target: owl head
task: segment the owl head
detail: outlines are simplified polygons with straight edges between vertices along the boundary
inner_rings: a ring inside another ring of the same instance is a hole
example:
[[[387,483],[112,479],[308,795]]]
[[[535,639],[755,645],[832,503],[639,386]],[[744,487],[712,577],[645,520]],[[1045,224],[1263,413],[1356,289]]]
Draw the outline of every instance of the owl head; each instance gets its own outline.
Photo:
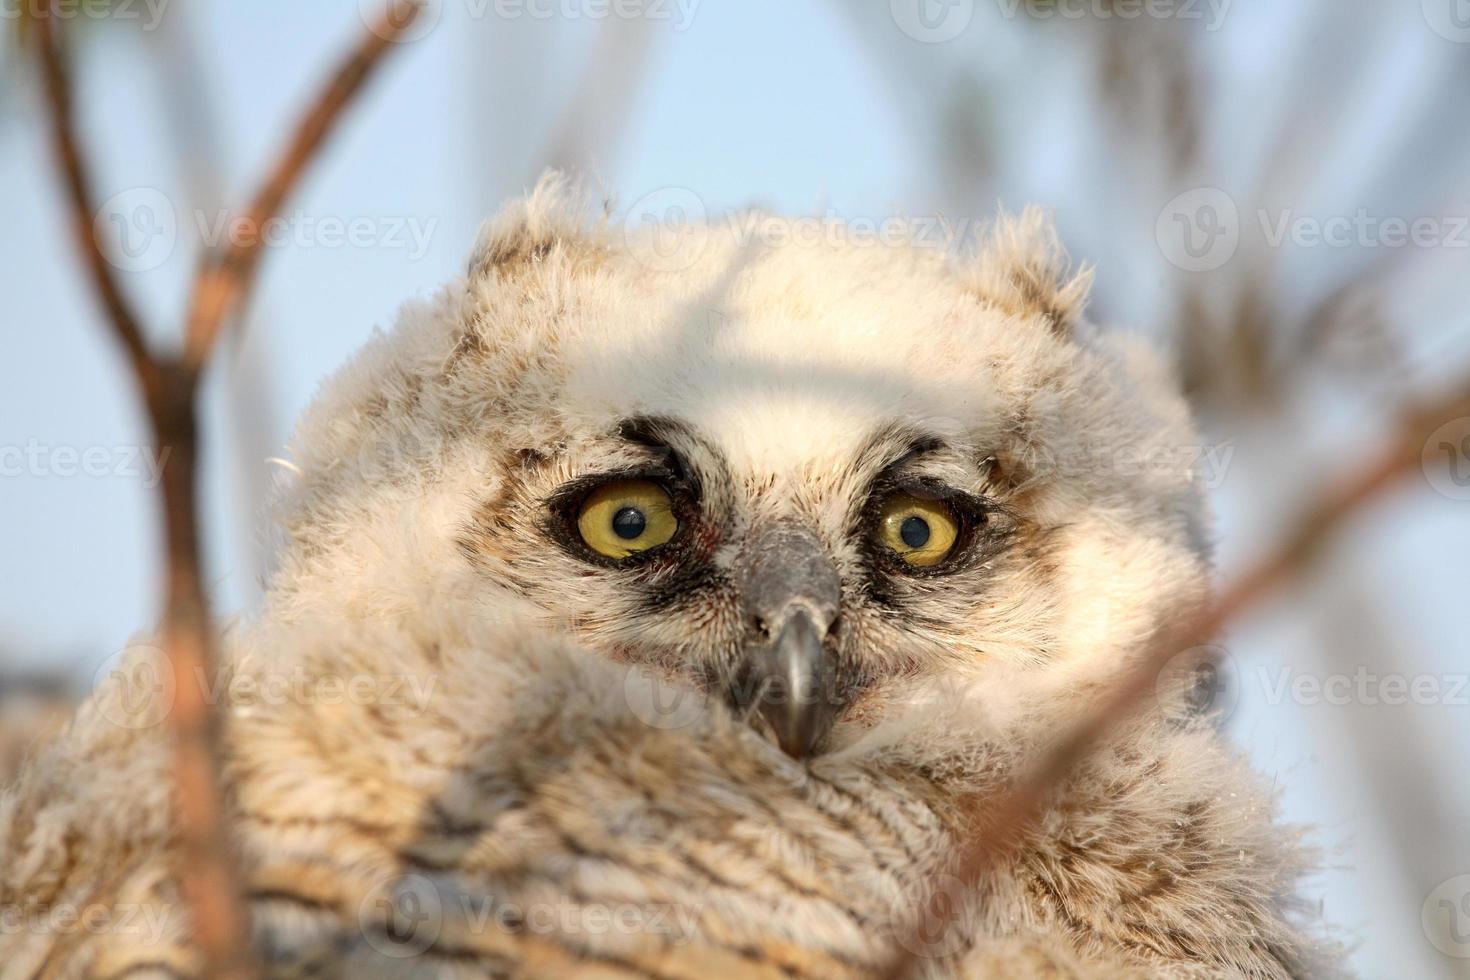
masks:
[[[976,255],[961,258],[909,241],[854,235],[841,225],[751,216],[634,228],[594,212],[565,181],[551,176],[487,227],[462,279],[408,307],[327,385],[299,427],[283,519],[287,538],[267,602],[275,620],[339,614],[431,633],[436,616],[475,610],[533,617],[611,659],[664,673],[730,704],[795,757],[829,749],[881,710],[885,692],[920,677],[984,678],[989,670],[1072,675],[1125,658],[1176,605],[1199,596],[1207,573],[1196,439],[1184,403],[1153,356],[1137,341],[1097,331],[1083,319],[1088,274],[1070,272],[1044,216],[1000,220]]]

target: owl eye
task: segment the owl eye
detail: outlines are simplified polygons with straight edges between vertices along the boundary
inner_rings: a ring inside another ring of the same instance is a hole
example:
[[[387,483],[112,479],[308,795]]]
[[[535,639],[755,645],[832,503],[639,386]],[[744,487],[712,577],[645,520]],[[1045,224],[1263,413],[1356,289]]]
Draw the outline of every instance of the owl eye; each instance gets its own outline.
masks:
[[[875,534],[878,543],[897,554],[906,564],[916,567],[931,567],[944,560],[952,551],[959,534],[959,522],[949,506],[940,501],[921,498],[905,492],[894,492],[883,501]]]
[[[651,549],[670,540],[679,528],[668,493],[656,483],[645,480],[619,480],[604,485],[593,491],[582,503],[577,514],[577,529],[588,547],[603,556],[618,559]]]

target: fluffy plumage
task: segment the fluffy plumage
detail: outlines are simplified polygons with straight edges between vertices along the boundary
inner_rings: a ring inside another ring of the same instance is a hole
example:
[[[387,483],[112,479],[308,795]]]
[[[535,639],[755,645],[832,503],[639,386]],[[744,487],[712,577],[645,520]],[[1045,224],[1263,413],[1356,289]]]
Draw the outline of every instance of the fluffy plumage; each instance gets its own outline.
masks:
[[[1207,590],[1206,530],[1188,413],[1156,359],[1138,343],[1097,332],[1082,319],[1087,277],[1071,275],[1039,213],[1001,223],[984,253],[964,263],[912,246],[743,240],[731,224],[635,234],[589,212],[554,178],[489,226],[462,281],[412,305],[327,385],[300,426],[281,516],[287,536],[262,616],[232,634],[217,688],[228,719],[230,805],[237,816],[260,948],[279,976],[871,976],[890,962],[962,837],[983,824],[983,800],[1116,675],[1169,614]],[[936,977],[1283,977],[1330,974],[1333,951],[1305,930],[1292,897],[1304,865],[1294,832],[1272,825],[1270,798],[1176,690],[1169,689],[1076,773],[1026,844],[963,896],[956,926],[914,950]],[[0,930],[0,960],[23,976],[192,975],[196,968],[176,890],[165,746],[145,668],[114,676],[0,801],[0,908],[96,907],[105,927]],[[854,698],[815,757],[797,762],[721,696],[750,641],[740,575],[755,530],[783,522],[811,533],[841,578],[841,617],[827,648]],[[680,536],[645,561],[617,566],[586,554],[559,515],[583,480],[619,472],[657,472],[680,487]],[[889,485],[945,486],[984,513],[942,574],[905,573],[871,545],[873,496]]]

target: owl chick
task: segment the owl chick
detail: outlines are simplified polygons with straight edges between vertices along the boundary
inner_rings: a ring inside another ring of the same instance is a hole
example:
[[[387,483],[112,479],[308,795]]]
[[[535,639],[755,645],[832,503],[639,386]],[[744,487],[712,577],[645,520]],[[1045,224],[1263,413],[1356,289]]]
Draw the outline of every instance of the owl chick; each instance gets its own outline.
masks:
[[[405,310],[323,389],[299,428],[280,514],[286,537],[262,613],[232,632],[210,693],[225,716],[228,794],[259,954],[272,976],[871,977],[904,967],[932,977],[1286,977],[1332,975],[1336,956],[1293,898],[1307,863],[1294,831],[1273,824],[1271,800],[1173,682],[1070,776],[1033,829],[971,885],[949,877],[957,850],[986,826],[986,808],[1053,734],[1083,712],[1168,618],[1207,592],[1207,533],[1187,408],[1148,349],[1085,323],[1086,274],[1072,274],[1039,213],[1000,222],[981,254],[961,262],[913,244],[880,244],[773,220],[634,230],[590,214],[576,191],[552,176],[488,227],[463,279]],[[198,976],[180,886],[164,719],[172,697],[156,652],[141,646],[0,799],[0,903],[30,927],[0,930],[5,976]]]

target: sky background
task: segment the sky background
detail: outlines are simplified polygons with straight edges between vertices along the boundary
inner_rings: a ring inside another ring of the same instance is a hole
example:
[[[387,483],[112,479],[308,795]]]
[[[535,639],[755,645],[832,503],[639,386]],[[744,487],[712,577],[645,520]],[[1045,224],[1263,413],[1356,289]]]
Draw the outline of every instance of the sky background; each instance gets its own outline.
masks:
[[[268,490],[295,419],[321,382],[406,300],[459,275],[481,221],[553,162],[588,173],[625,205],[693,201],[711,217],[742,206],[879,221],[893,214],[942,215],[961,228],[1034,201],[1051,207],[1072,253],[1098,266],[1095,314],[1109,329],[1137,330],[1178,349],[1200,325],[1180,312],[1178,297],[1191,288],[1217,306],[1256,290],[1270,295],[1271,330],[1286,336],[1343,284],[1371,283],[1392,351],[1357,373],[1337,369],[1331,350],[1280,399],[1201,404],[1207,434],[1229,460],[1214,488],[1222,579],[1259,552],[1305,497],[1368,456],[1395,408],[1470,368],[1470,251],[1463,107],[1470,92],[1470,9],[1460,0],[1155,3],[1159,15],[1122,24],[1103,0],[1076,1],[1030,19],[1008,0],[896,0],[892,3],[669,0],[639,18],[597,17],[597,0],[446,0],[433,4],[424,35],[400,46],[336,133],[287,208],[288,240],[269,249],[246,328],[210,379],[206,479],[210,584],[224,613],[249,614],[269,564]],[[1369,977],[1470,977],[1470,959],[1438,949],[1422,914],[1470,889],[1470,793],[1465,777],[1470,731],[1464,556],[1470,553],[1470,492],[1427,475],[1353,521],[1312,581],[1239,624],[1224,641],[1230,686],[1222,703],[1230,736],[1278,786],[1289,818],[1315,824],[1330,867],[1310,888],[1322,914],[1358,946],[1353,963]],[[62,670],[82,682],[157,616],[158,529],[133,393],[72,251],[28,65],[11,46],[0,69],[0,289],[4,345],[0,376],[0,670]],[[94,164],[100,223],[160,344],[175,338],[197,252],[227,204],[245,200],[316,82],[380,6],[378,0],[135,3],[73,22],[81,124]],[[1155,34],[1178,27],[1189,32],[1197,151],[1188,167],[1169,163],[1167,115],[1179,78],[1141,76]],[[1431,679],[1439,694],[1423,705],[1354,694],[1345,705],[1291,694],[1294,678],[1321,681],[1357,672]],[[1203,236],[1221,215],[1239,243],[1192,255],[1169,230],[1180,207]],[[1382,243],[1388,219],[1434,221],[1430,243],[1399,249]],[[1345,245],[1314,243],[1310,231],[1336,218],[1354,222]],[[1283,220],[1293,234],[1273,244],[1269,230]],[[1104,82],[1126,92],[1103,107]]]

